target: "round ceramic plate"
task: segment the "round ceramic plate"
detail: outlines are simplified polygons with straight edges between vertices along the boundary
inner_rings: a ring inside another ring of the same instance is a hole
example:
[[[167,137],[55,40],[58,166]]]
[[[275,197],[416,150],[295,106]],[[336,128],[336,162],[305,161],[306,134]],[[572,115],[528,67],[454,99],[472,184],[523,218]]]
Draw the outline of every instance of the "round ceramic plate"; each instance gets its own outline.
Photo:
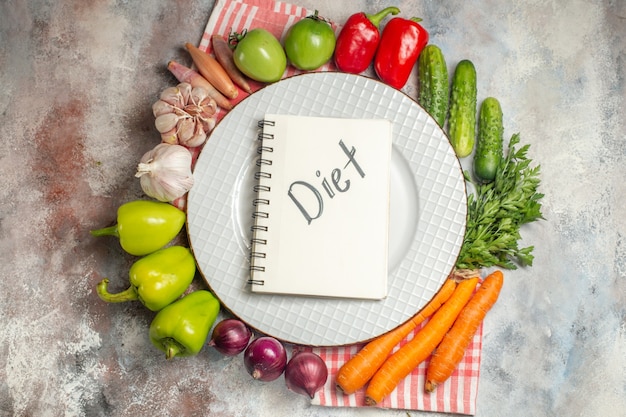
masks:
[[[318,346],[345,345],[365,341],[391,330],[411,317],[432,298],[452,270],[458,256],[465,232],[467,208],[465,183],[461,166],[445,134],[425,110],[403,93],[371,78],[343,73],[325,72],[298,75],[267,86],[245,98],[218,123],[198,158],[194,170],[195,184],[188,196],[187,206],[189,239],[201,274],[226,309],[258,331],[294,344]],[[390,203],[388,296],[382,300],[326,299],[310,297],[260,294],[251,292],[248,286],[254,172],[257,144],[257,123],[267,112],[315,116],[358,118],[386,118],[393,122],[393,141]]]

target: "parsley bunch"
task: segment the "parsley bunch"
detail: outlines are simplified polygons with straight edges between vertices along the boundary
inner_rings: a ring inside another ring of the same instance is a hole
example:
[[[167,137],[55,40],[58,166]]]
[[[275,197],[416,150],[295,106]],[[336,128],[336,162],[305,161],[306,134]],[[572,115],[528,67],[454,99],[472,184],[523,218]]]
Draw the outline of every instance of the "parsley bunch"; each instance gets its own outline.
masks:
[[[531,160],[526,156],[530,145],[526,145],[517,150],[514,146],[520,142],[519,134],[514,134],[509,142],[507,155],[501,159],[494,181],[484,184],[478,184],[472,181],[469,174],[465,172],[466,179],[474,184],[476,192],[468,196],[468,216],[464,241],[456,265],[456,269],[477,269],[497,266],[507,269],[516,269],[518,265],[532,265],[534,246],[519,248],[518,243],[521,237],[520,228],[523,224],[542,219],[540,199],[544,196],[536,191],[540,183],[539,174],[539,166],[531,167]]]

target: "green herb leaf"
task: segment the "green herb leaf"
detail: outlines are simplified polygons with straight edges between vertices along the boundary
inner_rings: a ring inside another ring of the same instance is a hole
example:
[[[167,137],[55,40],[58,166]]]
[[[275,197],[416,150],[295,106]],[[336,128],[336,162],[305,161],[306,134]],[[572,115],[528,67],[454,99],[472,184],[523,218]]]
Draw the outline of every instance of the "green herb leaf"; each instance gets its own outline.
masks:
[[[530,144],[515,149],[520,140],[519,134],[514,134],[509,142],[506,158],[502,158],[493,183],[481,184],[473,182],[469,173],[464,173],[466,179],[474,185],[476,192],[468,196],[468,216],[465,237],[456,265],[457,269],[477,269],[497,266],[507,269],[515,269],[519,266],[531,266],[534,258],[532,254],[533,246],[519,248],[518,243],[521,238],[520,227],[524,224],[543,219],[540,200],[545,196],[537,191],[540,184],[540,166],[531,167],[532,160],[527,157]]]

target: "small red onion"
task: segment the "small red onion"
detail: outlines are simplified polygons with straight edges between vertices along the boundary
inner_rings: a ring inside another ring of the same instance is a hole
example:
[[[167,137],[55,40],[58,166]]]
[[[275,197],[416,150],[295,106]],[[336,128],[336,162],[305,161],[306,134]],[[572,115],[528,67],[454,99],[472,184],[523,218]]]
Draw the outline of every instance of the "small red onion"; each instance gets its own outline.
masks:
[[[287,355],[284,346],[275,338],[268,336],[263,336],[254,340],[249,344],[244,353],[244,364],[247,371],[254,379],[267,382],[277,379],[284,371],[287,361]]]
[[[288,389],[299,394],[306,395],[313,399],[316,392],[320,390],[326,382],[328,377],[328,370],[324,361],[316,353],[305,351],[295,353],[288,363],[285,369],[285,379]]]
[[[231,318],[223,320],[216,325],[212,333],[212,337],[208,344],[208,345],[213,347],[221,353],[228,356],[234,356],[242,352],[248,345],[252,334],[248,327],[241,321],[236,319]]]

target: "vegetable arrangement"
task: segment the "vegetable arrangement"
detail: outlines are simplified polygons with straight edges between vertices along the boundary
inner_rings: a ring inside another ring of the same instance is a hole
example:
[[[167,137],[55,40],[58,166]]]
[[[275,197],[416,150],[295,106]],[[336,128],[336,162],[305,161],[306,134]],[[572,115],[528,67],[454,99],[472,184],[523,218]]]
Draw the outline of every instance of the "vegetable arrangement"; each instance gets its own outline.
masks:
[[[476,120],[477,78],[475,65],[466,58],[457,64],[450,84],[445,58],[440,48],[433,44],[419,46],[416,40],[413,44],[419,51],[417,60],[418,82],[418,101],[440,126],[447,129],[452,147],[459,158],[465,158],[473,153],[473,176],[468,172],[464,173],[466,180],[474,185],[476,191],[468,196],[468,213],[466,233],[454,271],[428,305],[418,314],[397,328],[371,341],[339,369],[335,381],[337,388],[345,394],[350,394],[365,387],[365,402],[369,405],[376,405],[392,392],[400,381],[421,363],[429,359],[424,390],[429,394],[449,378],[462,358],[473,336],[498,297],[504,281],[503,272],[497,269],[487,276],[476,290],[481,270],[492,267],[516,269],[517,265],[532,266],[532,246],[519,249],[520,227],[524,224],[542,219],[540,201],[544,194],[538,193],[539,179],[539,167],[532,167],[527,155],[529,144],[517,149],[519,134],[512,135],[508,145],[507,154],[503,156],[503,115],[500,103],[495,97],[488,97],[481,103],[477,126]],[[402,345],[402,341],[426,319],[427,323],[415,333],[411,340]],[[383,78],[375,63],[377,75]]]
[[[368,343],[339,370],[334,384],[346,395],[364,388],[367,405],[379,404],[418,364],[430,358],[424,388],[430,393],[450,377],[487,312],[495,304],[503,284],[503,273],[496,269],[480,282],[480,270],[492,267],[514,269],[519,265],[533,265],[532,247],[518,248],[521,225],[541,219],[539,167],[533,167],[527,155],[529,144],[518,149],[519,135],[513,135],[504,156],[502,107],[494,96],[483,100],[476,123],[477,77],[475,65],[466,58],[457,64],[450,84],[445,57],[439,47],[429,43],[429,34],[417,18],[402,18],[398,7],[387,7],[374,14],[356,13],[348,18],[336,38],[331,21],[320,17],[318,11],[296,22],[287,30],[283,43],[263,27],[210,37],[213,56],[189,43],[184,44],[196,70],[172,60],[166,66],[179,84],[162,91],[152,110],[161,141],[138,162],[136,175],[145,194],[158,201],[138,200],[121,205],[118,210],[116,225],[91,231],[94,236],[116,236],[125,252],[140,257],[129,269],[130,287],[119,293],[109,293],[107,277],[96,286],[100,299],[113,303],[138,300],[155,314],[148,333],[153,346],[164,352],[167,359],[196,355],[206,344],[227,357],[242,354],[244,367],[255,380],[270,382],[284,374],[287,389],[312,398],[328,380],[328,370],[322,358],[309,351],[295,352],[290,360],[283,344],[273,337],[260,335],[255,338],[246,324],[232,317],[215,324],[221,306],[210,290],[188,291],[197,269],[190,250],[181,246],[168,246],[181,231],[187,216],[171,203],[185,195],[193,186],[191,151],[204,145],[217,121],[218,112],[231,110],[241,91],[251,94],[250,82],[272,83],[282,79],[288,64],[302,71],[313,71],[332,60],[339,71],[358,74],[372,68],[379,80],[401,90],[415,69],[418,77],[418,102],[448,134],[456,155],[462,159],[474,153],[472,174],[465,172],[465,177],[477,190],[468,196],[467,229],[455,269],[432,300],[407,322]],[[412,331],[415,337],[402,345]],[[383,20],[392,15],[388,22],[382,27]]]
[[[156,312],[149,329],[150,339],[155,346],[165,352],[167,360],[179,356],[189,356],[197,354],[205,343],[209,332],[220,310],[220,303],[209,291],[203,290],[194,291],[180,298],[188,289],[196,273],[196,264],[191,251],[187,248],[175,245],[167,246],[180,232],[186,220],[185,212],[168,203],[146,200],[136,200],[124,204],[118,208],[117,223],[112,226],[91,231],[93,236],[118,236],[122,248],[129,254],[142,257],[133,264],[129,271],[130,287],[121,293],[111,294],[108,290],[109,279],[105,278],[97,286],[97,292],[102,301],[115,303],[138,300],[149,310]]]
[[[129,272],[130,287],[122,292],[112,293],[108,292],[109,279],[105,278],[99,282],[96,288],[99,297],[105,302],[116,303],[138,300],[148,309],[156,313],[151,322],[148,333],[151,343],[164,353],[167,360],[197,355],[206,344],[226,356],[235,356],[244,351],[243,363],[252,377],[260,381],[273,381],[285,373],[285,383],[288,389],[294,392],[311,397],[326,383],[328,370],[322,359],[312,352],[294,354],[289,362],[286,349],[281,342],[271,336],[261,336],[250,342],[253,334],[244,323],[236,319],[225,319],[213,327],[220,311],[220,302],[209,290],[188,291],[196,272],[196,261],[188,248],[177,245],[167,246],[180,232],[187,216],[184,212],[168,203],[146,200],[136,200],[124,204],[118,208],[117,224],[90,232],[95,236],[113,236],[118,238],[123,249],[130,254],[142,257],[131,265]],[[212,328],[211,339],[206,341]]]

